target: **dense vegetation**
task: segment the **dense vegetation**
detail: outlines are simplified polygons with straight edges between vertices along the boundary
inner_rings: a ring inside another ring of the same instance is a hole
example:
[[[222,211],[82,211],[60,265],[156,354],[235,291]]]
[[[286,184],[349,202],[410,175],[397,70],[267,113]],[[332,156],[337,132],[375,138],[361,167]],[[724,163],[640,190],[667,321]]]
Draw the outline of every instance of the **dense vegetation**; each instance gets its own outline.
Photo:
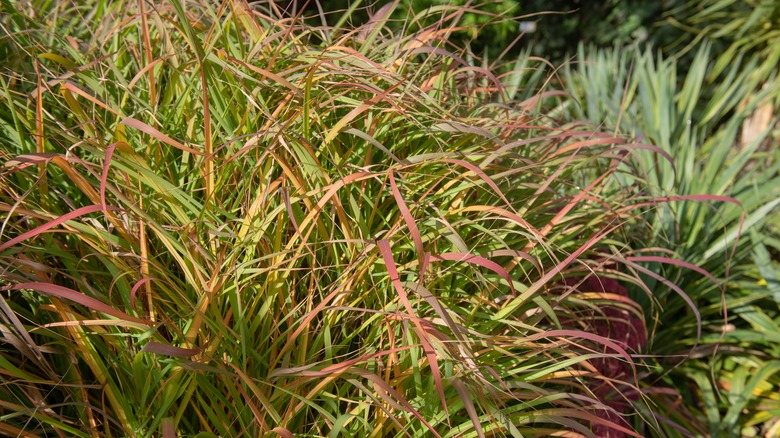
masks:
[[[775,127],[777,72],[752,55],[771,46],[751,45],[738,62],[723,64],[706,44],[692,48],[695,60],[678,81],[675,60],[640,50],[580,51],[580,61],[554,73],[546,62],[526,56],[495,69],[463,47],[452,31],[465,23],[462,8],[444,6],[406,14],[403,26],[394,21],[393,5],[376,9],[357,30],[349,26],[349,13],[333,24],[300,19],[272,3],[91,1],[81,3],[0,1],[0,158],[0,379],[0,433],[23,436],[586,436],[780,435],[780,322],[778,282],[780,163]]]

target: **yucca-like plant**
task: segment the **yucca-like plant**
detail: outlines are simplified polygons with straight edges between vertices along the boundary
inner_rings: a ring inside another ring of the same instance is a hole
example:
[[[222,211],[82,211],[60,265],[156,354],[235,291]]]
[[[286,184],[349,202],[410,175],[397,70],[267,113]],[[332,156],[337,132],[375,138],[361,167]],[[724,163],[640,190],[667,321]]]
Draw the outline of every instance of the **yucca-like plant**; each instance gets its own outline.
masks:
[[[670,412],[679,422],[689,424],[689,432],[714,436],[759,433],[763,436],[777,436],[780,416],[780,353],[777,342],[780,323],[777,255],[779,250],[776,224],[780,217],[780,157],[771,123],[765,124],[760,132],[746,133],[755,110],[770,103],[776,79],[766,88],[752,70],[758,60],[735,60],[721,76],[718,71],[708,45],[701,45],[684,80],[678,80],[675,62],[654,56],[651,51],[617,50],[590,50],[580,47],[578,62],[565,68],[567,88],[581,105],[565,105],[569,117],[579,117],[658,146],[673,158],[673,166],[649,154],[638,153],[633,156],[654,199],[699,201],[660,203],[644,215],[654,231],[653,236],[643,236],[642,258],[657,261],[646,273],[646,285],[652,289],[662,311],[656,323],[648,353],[677,357],[662,360],[657,376],[683,395],[680,405],[688,408]],[[628,175],[625,184],[630,183],[637,175]],[[674,436],[678,433],[670,427],[666,432]]]
[[[354,31],[309,27],[269,3],[172,1],[2,2],[0,49],[6,56],[0,83],[0,142],[3,160],[0,188],[1,350],[0,432],[26,436],[551,436],[636,436],[661,427],[646,400],[648,370],[634,354],[646,343],[644,312],[624,291],[627,284],[641,285],[639,276],[618,263],[634,232],[649,233],[628,200],[644,191],[622,185],[616,178],[636,146],[596,131],[556,125],[536,109],[538,98],[510,102],[499,79],[441,45],[458,14],[445,11],[440,25],[411,35],[393,34],[384,27],[384,8],[365,26]]]

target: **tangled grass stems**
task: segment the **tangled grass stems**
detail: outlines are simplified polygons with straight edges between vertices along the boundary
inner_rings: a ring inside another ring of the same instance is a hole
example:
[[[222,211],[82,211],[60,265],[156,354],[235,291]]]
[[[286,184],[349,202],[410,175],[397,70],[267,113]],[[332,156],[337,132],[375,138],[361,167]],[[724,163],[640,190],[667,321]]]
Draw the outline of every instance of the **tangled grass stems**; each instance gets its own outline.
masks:
[[[508,101],[505,86],[488,70],[471,64],[444,44],[459,15],[444,7],[438,25],[407,35],[388,32],[381,15],[357,30],[317,28],[280,13],[273,3],[175,1],[164,3],[96,0],[81,4],[34,1],[17,10],[4,1],[2,50],[10,61],[3,72],[0,140],[4,156],[0,186],[2,291],[3,385],[0,389],[0,430],[8,434],[96,436],[124,435],[273,436],[544,436],[558,434],[638,436],[659,426],[641,377],[647,373],[636,345],[600,325],[645,323],[634,299],[616,290],[588,290],[617,280],[642,285],[641,276],[616,264],[629,249],[629,234],[645,232],[635,202],[646,194],[639,185],[624,186],[615,175],[634,171],[627,160],[639,146],[613,136],[554,122],[536,104],[557,93],[543,93],[523,102]]]

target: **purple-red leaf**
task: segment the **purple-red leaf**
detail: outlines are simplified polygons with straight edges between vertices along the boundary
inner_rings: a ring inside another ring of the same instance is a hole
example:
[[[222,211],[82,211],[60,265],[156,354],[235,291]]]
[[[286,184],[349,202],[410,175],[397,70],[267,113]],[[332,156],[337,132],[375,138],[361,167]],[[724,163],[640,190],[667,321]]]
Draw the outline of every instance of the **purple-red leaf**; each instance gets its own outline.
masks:
[[[49,295],[69,300],[97,311],[126,321],[130,321],[145,325],[149,325],[149,321],[129,315],[96,299],[69,288],[49,283],[37,282],[31,282],[27,283],[21,283],[0,288],[0,290],[20,290],[27,289],[34,290]]]
[[[498,264],[483,257],[466,253],[445,253],[437,255],[432,255],[430,259],[437,260],[460,261],[478,265],[491,270],[506,280],[513,294],[516,294],[513,284],[512,279],[506,270]]]
[[[90,206],[82,207],[65,214],[49,222],[34,229],[24,233],[0,245],[0,252],[27,239],[34,237],[70,220],[83,215],[105,210],[118,210],[120,208],[100,205],[92,205]]]
[[[177,347],[152,341],[145,344],[141,351],[143,352],[183,358],[191,357],[199,352],[199,349]]]

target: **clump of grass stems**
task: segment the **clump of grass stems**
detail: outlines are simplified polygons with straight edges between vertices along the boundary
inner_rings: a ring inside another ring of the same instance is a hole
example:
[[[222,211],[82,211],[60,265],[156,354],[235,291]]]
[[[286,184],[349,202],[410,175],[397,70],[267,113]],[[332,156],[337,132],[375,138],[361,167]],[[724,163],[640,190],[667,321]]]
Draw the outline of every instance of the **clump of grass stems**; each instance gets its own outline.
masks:
[[[632,346],[597,328],[618,319],[643,324],[643,312],[631,297],[592,286],[597,278],[643,287],[638,273],[616,264],[644,223],[636,220],[643,193],[641,186],[626,187],[614,176],[633,169],[625,164],[637,146],[604,133],[554,121],[538,110],[543,93],[523,102],[509,101],[503,84],[494,75],[444,44],[460,13],[445,8],[437,25],[412,34],[391,34],[381,9],[368,24],[356,30],[310,26],[279,11],[273,3],[100,1],[82,3],[32,1],[23,9],[3,1],[1,49],[9,61],[1,76],[0,139],[2,150],[0,266],[2,270],[0,428],[5,434],[96,436],[455,436],[594,436],[601,431],[631,437],[658,428],[641,379],[647,372]],[[604,374],[602,363],[618,363],[627,373]]]

